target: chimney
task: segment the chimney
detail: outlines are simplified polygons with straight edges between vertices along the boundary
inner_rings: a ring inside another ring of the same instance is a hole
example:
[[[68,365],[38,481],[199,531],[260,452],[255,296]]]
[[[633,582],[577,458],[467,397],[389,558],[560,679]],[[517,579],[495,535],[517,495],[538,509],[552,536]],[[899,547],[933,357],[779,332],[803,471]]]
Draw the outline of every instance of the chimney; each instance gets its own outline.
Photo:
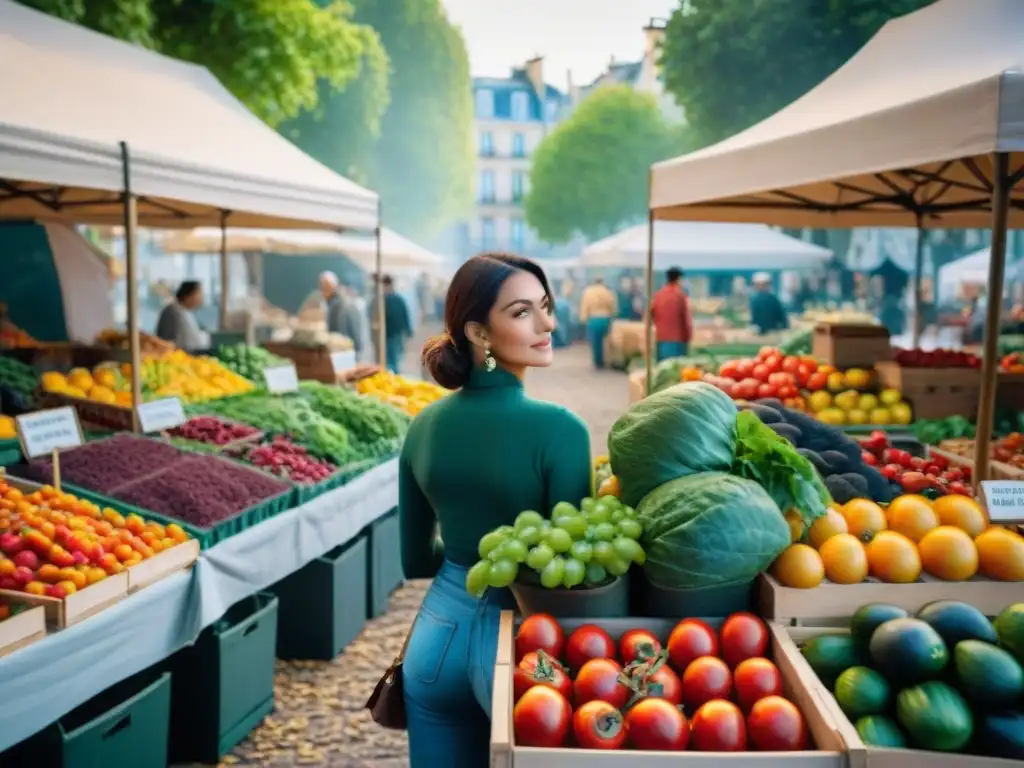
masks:
[[[666,23],[666,19],[656,18],[652,17],[643,29],[645,40],[645,59],[656,59],[657,49],[664,37]]]
[[[543,72],[543,56],[536,55],[525,63],[524,68],[528,79],[538,95],[543,99],[546,91]]]

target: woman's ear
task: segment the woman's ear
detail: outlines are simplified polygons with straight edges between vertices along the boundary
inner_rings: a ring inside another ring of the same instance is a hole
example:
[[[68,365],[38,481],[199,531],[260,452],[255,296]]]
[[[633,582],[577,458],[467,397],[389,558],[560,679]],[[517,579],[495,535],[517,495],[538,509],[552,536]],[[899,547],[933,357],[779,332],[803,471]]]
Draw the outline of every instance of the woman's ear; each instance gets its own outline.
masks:
[[[485,349],[489,348],[489,338],[485,327],[481,324],[477,322],[468,322],[465,327],[465,333],[467,338],[471,344],[481,349]]]

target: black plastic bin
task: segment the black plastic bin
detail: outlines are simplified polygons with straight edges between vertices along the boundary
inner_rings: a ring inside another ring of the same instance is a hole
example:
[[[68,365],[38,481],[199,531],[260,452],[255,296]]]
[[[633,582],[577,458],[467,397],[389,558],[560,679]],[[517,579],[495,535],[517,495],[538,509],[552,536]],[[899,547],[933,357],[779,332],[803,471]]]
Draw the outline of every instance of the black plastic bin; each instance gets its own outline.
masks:
[[[367,538],[360,535],[353,541],[338,547],[292,574],[271,588],[279,600],[277,655],[281,659],[332,660],[357,636],[364,626],[367,614]]]
[[[548,589],[540,585],[518,581],[513,583],[510,588],[520,612],[525,617],[538,613],[547,613],[559,618],[619,618],[629,615],[629,574],[614,580],[607,584],[596,588]]]
[[[401,563],[401,552],[399,526],[397,509],[373,521],[368,529],[369,537],[368,588],[369,618],[375,618],[387,612],[390,595],[404,582],[404,574]]]
[[[649,580],[641,568],[631,570],[631,590],[629,611],[627,615],[649,618],[668,618],[672,619],[725,617],[736,612],[753,610],[753,581],[694,589],[681,590],[663,587]]]
[[[195,644],[178,652],[169,662],[174,681],[172,701],[171,736],[171,763],[216,763],[251,732],[273,708],[275,649],[277,633],[278,601],[274,594],[258,593],[230,607],[224,617],[203,632]]]

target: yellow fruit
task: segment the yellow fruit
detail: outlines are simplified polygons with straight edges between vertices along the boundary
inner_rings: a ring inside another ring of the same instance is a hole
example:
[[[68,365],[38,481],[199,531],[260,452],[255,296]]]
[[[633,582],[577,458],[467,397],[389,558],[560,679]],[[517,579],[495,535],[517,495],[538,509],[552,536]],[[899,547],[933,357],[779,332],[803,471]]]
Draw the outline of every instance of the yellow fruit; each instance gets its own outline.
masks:
[[[868,560],[863,544],[855,537],[849,534],[838,534],[828,539],[821,548],[819,552],[823,563],[826,577],[829,581],[839,584],[856,584],[861,582],[867,577],[869,570]]]
[[[96,402],[108,404],[116,404],[116,397],[113,391],[105,387],[97,385],[91,388],[88,393],[88,397]]]
[[[838,408],[827,408],[818,413],[818,420],[829,425],[840,426],[846,423],[846,416],[845,412]]]
[[[890,406],[902,401],[902,393],[898,390],[889,388],[882,390],[879,395],[879,399],[883,405]]]
[[[871,575],[881,581],[888,583],[913,583],[919,579],[922,569],[922,561],[917,547],[909,538],[894,531],[882,530],[865,547]]]
[[[772,567],[772,572],[775,577],[783,586],[804,589],[816,587],[821,583],[825,575],[825,569],[820,554],[809,546],[797,543],[790,546],[777,558]]]
[[[864,411],[869,412],[878,407],[878,398],[873,394],[867,393],[865,394],[861,394],[858,399],[858,408]]]
[[[16,437],[16,425],[15,421],[12,417],[4,415],[0,415],[0,439],[11,439]]]
[[[856,408],[847,412],[846,417],[847,423],[851,425],[863,425],[868,424],[868,413],[862,409]]]
[[[67,388],[68,384],[67,380],[61,373],[54,371],[50,371],[43,374],[41,378],[41,382],[44,389],[49,392],[62,392]]]
[[[811,394],[807,401],[808,407],[811,411],[816,413],[829,408],[832,404],[832,397],[828,392],[822,391],[818,391]]]
[[[114,370],[108,367],[97,368],[94,372],[93,377],[97,385],[105,387],[109,389],[114,389],[117,384],[117,376]]]
[[[77,369],[69,375],[68,380],[70,385],[87,393],[92,387],[94,382],[90,373],[83,369]]]
[[[828,389],[834,392],[838,392],[844,389],[845,384],[844,375],[840,372],[833,372],[828,375],[827,384]]]
[[[849,533],[862,541],[867,542],[871,541],[877,533],[887,528],[887,524],[884,512],[873,500],[861,498],[852,500],[843,506],[841,510]]]
[[[984,511],[975,499],[962,495],[952,494],[938,498],[931,503],[940,524],[944,526],[953,526],[963,530],[973,537],[978,537],[987,530],[988,520]]]
[[[974,576],[979,569],[979,554],[974,542],[966,532],[953,526],[940,526],[926,534],[918,544],[920,555],[924,570],[931,575],[947,581],[964,581]]]
[[[890,406],[890,410],[892,422],[899,425],[909,425],[912,421],[912,410],[909,404],[901,401]]]
[[[799,542],[803,536],[805,528],[802,518],[798,512],[794,510],[790,510],[785,513],[785,518],[790,529],[792,543]]]
[[[915,542],[919,542],[926,534],[940,525],[940,521],[929,500],[922,496],[914,495],[905,495],[893,500],[886,511],[887,524],[890,529],[899,532]]]
[[[980,572],[989,578],[1004,581],[1024,581],[1024,537],[1017,533],[1003,528],[994,527],[981,533],[974,541],[978,554]]]
[[[824,515],[815,520],[808,531],[807,539],[810,545],[819,550],[827,540],[836,535],[848,533],[846,521],[842,514],[836,509],[829,507]]]
[[[872,376],[871,371],[856,368],[847,370],[844,375],[844,379],[846,386],[860,390],[864,389],[870,385]]]
[[[85,399],[87,396],[85,391],[75,386],[68,386],[63,393],[69,397]]]
[[[859,393],[854,390],[847,390],[836,395],[834,401],[836,406],[846,411],[856,408],[860,397]]]
[[[887,425],[891,423],[891,412],[886,408],[876,408],[869,413],[869,419],[871,424],[878,425]]]

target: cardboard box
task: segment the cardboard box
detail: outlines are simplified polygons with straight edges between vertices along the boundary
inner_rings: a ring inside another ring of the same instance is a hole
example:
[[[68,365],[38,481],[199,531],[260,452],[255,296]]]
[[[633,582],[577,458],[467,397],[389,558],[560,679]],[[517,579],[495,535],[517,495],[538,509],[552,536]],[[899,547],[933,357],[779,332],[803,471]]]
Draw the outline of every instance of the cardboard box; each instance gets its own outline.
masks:
[[[980,370],[968,368],[912,368],[902,367],[894,362],[881,362],[875,365],[881,387],[899,390],[912,408],[915,419],[940,419],[955,415],[973,417],[977,412],[980,397],[981,381]]]
[[[0,658],[39,640],[46,636],[46,621],[44,609],[40,607],[31,607],[5,620],[0,621]]]
[[[500,624],[492,701],[491,768],[624,768],[635,765],[647,768],[841,768],[848,765],[845,747],[836,727],[832,711],[824,706],[816,677],[806,664],[799,666],[800,652],[783,627],[770,623],[772,657],[782,674],[784,694],[801,709],[816,749],[799,752],[765,752],[717,753],[690,751],[677,752],[621,750],[611,751],[570,748],[551,749],[516,746],[512,722],[513,694],[514,615],[504,611]],[[670,620],[626,618],[605,621],[565,620],[560,622],[567,632],[584,623],[598,623],[616,638],[630,628],[647,628],[664,640],[676,623]],[[717,628],[724,619],[715,619],[708,622]]]
[[[815,326],[812,338],[812,356],[841,370],[852,368],[872,368],[877,362],[890,360],[892,356],[889,331],[883,326],[864,324],[840,324],[820,323]]]

